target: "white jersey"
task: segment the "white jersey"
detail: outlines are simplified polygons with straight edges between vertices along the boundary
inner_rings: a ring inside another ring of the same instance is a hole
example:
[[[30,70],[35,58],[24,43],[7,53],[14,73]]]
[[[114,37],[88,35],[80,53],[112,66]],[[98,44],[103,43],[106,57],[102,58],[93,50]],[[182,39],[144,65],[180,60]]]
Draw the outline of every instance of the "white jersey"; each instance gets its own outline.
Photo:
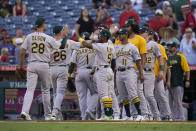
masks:
[[[153,41],[149,41],[148,43],[147,41],[147,47],[146,62],[144,68],[153,69],[154,69],[155,61],[157,57],[161,56],[161,52],[159,47],[157,43]]]
[[[43,33],[37,32],[35,32],[28,35],[27,36],[24,42],[21,47],[27,50],[28,55],[29,53],[28,62],[38,61],[42,62],[46,62],[49,63],[51,59],[51,57],[50,55],[53,49],[59,49],[61,42],[58,41],[58,42],[52,37]]]
[[[94,65],[97,66],[110,65],[113,58],[114,59],[116,58],[115,53],[114,47],[113,44],[107,43],[93,43],[92,45],[94,50],[96,50],[95,62]]]
[[[51,66],[62,65],[68,65],[70,62],[71,57],[73,49],[74,50],[78,50],[80,47],[80,42],[76,42],[72,40],[67,40],[67,42],[64,49],[53,50],[51,56],[52,59],[50,63]],[[60,42],[63,40],[58,40],[58,42]]]
[[[89,67],[91,67],[95,64],[94,63],[96,52],[95,50],[86,48],[81,48],[78,50],[74,50],[72,55],[71,62],[77,64],[77,69],[81,69]]]
[[[116,46],[115,45],[116,60],[116,64],[117,68],[120,67],[134,67],[135,61],[139,60],[140,59],[141,59],[139,52],[136,46],[132,44],[129,43],[125,45],[120,44]]]

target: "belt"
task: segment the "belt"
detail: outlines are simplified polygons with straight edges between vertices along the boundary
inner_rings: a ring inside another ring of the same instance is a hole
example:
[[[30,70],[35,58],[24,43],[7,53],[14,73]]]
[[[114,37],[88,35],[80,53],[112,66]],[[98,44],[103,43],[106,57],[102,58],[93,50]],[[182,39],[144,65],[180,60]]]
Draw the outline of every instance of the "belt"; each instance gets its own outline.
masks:
[[[119,67],[117,70],[121,72],[128,70],[129,70],[134,67]]]
[[[92,69],[92,67],[86,67],[86,69]]]
[[[68,65],[49,65],[51,66],[55,66],[66,67]]]
[[[144,68],[144,71],[150,72],[153,71],[151,68]]]
[[[107,68],[111,67],[108,65],[102,65],[96,68],[98,69],[96,69],[98,72],[99,68],[100,67]]]
[[[34,61],[30,61],[30,63],[33,62],[38,62],[45,63],[49,63],[45,61],[33,60]]]

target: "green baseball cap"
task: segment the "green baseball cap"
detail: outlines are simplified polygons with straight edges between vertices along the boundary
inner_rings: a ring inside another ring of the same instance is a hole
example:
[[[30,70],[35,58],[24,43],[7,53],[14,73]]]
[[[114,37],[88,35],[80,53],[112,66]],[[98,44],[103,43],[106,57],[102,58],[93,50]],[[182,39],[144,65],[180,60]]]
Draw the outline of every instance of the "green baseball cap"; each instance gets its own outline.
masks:
[[[140,34],[147,33],[149,32],[149,29],[147,27],[143,27],[141,28],[140,29]]]
[[[60,26],[58,25],[54,27],[53,30],[53,34],[58,34],[63,30],[63,26]]]
[[[46,23],[46,20],[43,18],[38,18],[35,23],[35,25],[37,28],[41,26],[45,23]]]
[[[128,34],[129,36],[130,32],[125,28],[123,28],[119,30],[118,34]]]
[[[127,26],[131,26],[137,23],[136,22],[134,19],[128,19],[125,23],[126,28]]]
[[[152,30],[149,30],[149,35],[154,35],[156,33]]]
[[[110,31],[106,29],[102,29],[99,34],[99,38],[101,36],[107,37],[109,39],[111,36],[110,32],[108,32]]]
[[[177,43],[175,42],[169,42],[171,43],[167,43],[167,46],[177,47]]]
[[[82,32],[80,35],[81,38],[84,34],[85,37],[85,40],[89,40],[90,38],[90,33],[86,32]]]

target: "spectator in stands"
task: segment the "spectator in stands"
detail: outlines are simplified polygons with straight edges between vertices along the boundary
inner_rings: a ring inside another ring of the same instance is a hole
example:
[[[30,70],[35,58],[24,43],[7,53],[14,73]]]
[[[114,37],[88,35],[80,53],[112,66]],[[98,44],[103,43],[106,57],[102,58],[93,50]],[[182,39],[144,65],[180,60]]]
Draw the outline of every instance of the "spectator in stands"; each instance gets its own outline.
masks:
[[[97,9],[96,17],[97,15],[96,20],[96,26],[97,28],[100,24],[104,24],[106,21],[106,20],[110,18],[110,16],[105,8],[103,9],[99,8],[100,9]]]
[[[2,43],[4,38],[5,38],[7,33],[5,29],[3,28],[1,28],[0,31],[0,46],[1,44]]]
[[[190,27],[190,29],[191,27],[196,34],[196,19],[194,15],[194,11],[192,7],[192,10],[188,12],[187,11],[186,17],[181,29],[181,33],[184,34],[186,28]]]
[[[169,1],[164,1],[162,5],[162,10],[164,15],[166,15],[168,10],[169,7],[170,9],[171,5]]]
[[[111,1],[112,3],[111,2],[112,8],[119,10],[122,10],[124,7],[125,0],[113,0]]]
[[[9,34],[7,34],[3,41],[3,42],[0,46],[0,53],[3,47],[4,48],[8,48],[8,53],[9,59],[13,59],[14,57],[15,47],[12,43],[12,42],[11,38]]]
[[[174,3],[173,4],[174,14],[175,12],[176,17],[178,22],[183,22],[184,20],[181,7],[184,5],[188,5],[188,4],[187,0],[179,0]]]
[[[164,12],[164,17],[168,22],[168,26],[172,27],[173,29],[178,30],[178,25],[176,17],[174,13],[173,12],[171,7],[167,7]]]
[[[196,38],[193,37],[192,32],[193,32],[191,28],[187,28],[185,31],[185,36],[181,41],[180,48],[180,52],[184,52],[183,53],[185,56],[190,66],[191,65],[196,65]]]
[[[87,32],[91,34],[94,30],[94,25],[95,25],[94,21],[90,16],[87,9],[83,9],[85,10],[82,10],[81,15],[77,22],[76,21],[75,28],[76,36],[79,37],[82,32]]]
[[[15,5],[13,7],[13,16],[21,16],[23,18],[26,14],[26,5],[22,3],[22,0],[16,0],[15,3]]]
[[[127,20],[132,16],[135,18],[137,24],[139,24],[139,17],[137,13],[132,10],[132,5],[131,1],[127,0],[125,3],[125,7],[126,11],[121,13],[120,17],[119,18],[119,28],[122,28]]]
[[[16,46],[15,40],[18,38],[22,38],[24,42],[25,38],[25,36],[23,36],[23,32],[22,29],[18,28],[16,31],[16,37],[13,38],[12,41],[15,46]]]
[[[100,7],[103,8],[109,8],[111,5],[111,1],[109,0],[92,0],[92,6],[91,4],[92,9],[95,9]]]
[[[178,30],[174,30],[172,27],[168,26],[170,27],[162,27],[160,30],[160,35],[162,39],[161,39],[160,43],[163,45],[167,45],[167,44],[175,42],[177,45],[178,47],[180,44],[180,43],[178,39],[176,37],[178,32],[176,31]]]
[[[12,7],[13,6],[9,5],[9,0],[2,0],[0,6],[0,16],[4,18],[7,18],[12,15]]]
[[[143,0],[143,8],[156,9],[157,7],[157,5],[158,1],[156,0]]]
[[[15,60],[15,64],[18,65],[19,63],[19,59],[21,48],[22,42],[23,44],[23,39],[22,38],[18,38],[14,41],[16,42],[15,55],[14,54]]]
[[[8,50],[8,48],[2,48],[1,51],[1,57],[0,62],[3,63],[9,63]]]
[[[148,24],[149,24],[150,31],[151,30],[152,30],[158,33],[159,33],[160,28],[163,27],[167,27],[168,23],[168,21],[167,20],[163,18],[163,14],[162,10],[158,9],[157,9],[155,13],[156,16],[150,20]]]

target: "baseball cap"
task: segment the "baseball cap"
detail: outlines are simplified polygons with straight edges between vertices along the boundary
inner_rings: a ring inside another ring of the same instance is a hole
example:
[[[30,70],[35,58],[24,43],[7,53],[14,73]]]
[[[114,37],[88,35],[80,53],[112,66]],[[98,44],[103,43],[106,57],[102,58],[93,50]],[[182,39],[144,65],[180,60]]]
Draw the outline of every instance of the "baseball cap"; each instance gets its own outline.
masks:
[[[143,27],[141,28],[140,29],[140,34],[147,33],[149,32],[149,29],[147,27]]]
[[[60,26],[58,25],[54,27],[53,30],[53,34],[58,34],[63,30],[63,26]]]
[[[35,26],[38,27],[42,26],[45,22],[46,24],[46,20],[43,18],[38,18],[35,23]]]
[[[170,3],[168,1],[164,1],[163,4],[163,6],[170,6]]]
[[[23,43],[23,39],[21,38],[16,38],[15,42],[16,44],[20,44]]]
[[[157,9],[155,12],[156,15],[163,15],[163,11],[161,9]]]
[[[134,19],[130,19],[126,21],[125,26],[130,26],[136,24],[135,20]]]
[[[156,33],[152,30],[149,30],[149,35],[154,35]]]
[[[102,29],[99,34],[99,37],[102,36],[109,38],[110,38],[111,34],[110,34],[109,30],[105,29]]]
[[[166,45],[168,46],[177,47],[177,43],[175,42],[171,42]]]
[[[90,38],[90,33],[86,32],[82,32],[80,35],[82,38],[83,34],[85,36],[85,40],[89,40]]]
[[[119,30],[118,34],[128,34],[129,36],[130,32],[125,28],[123,28]]]

